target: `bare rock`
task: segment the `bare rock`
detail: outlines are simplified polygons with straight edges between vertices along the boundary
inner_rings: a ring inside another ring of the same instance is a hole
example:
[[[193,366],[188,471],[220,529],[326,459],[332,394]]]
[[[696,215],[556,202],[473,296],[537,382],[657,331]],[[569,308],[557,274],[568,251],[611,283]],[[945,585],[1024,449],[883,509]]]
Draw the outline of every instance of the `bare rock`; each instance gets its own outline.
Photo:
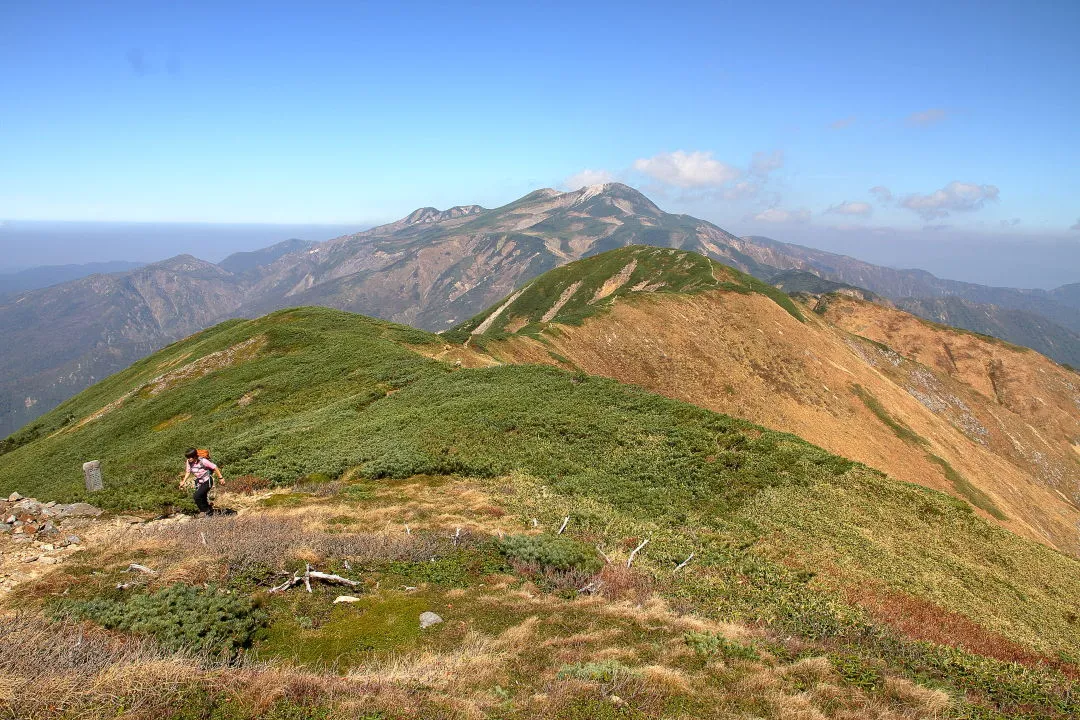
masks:
[[[42,504],[31,498],[25,498],[14,504],[13,508],[16,512],[32,514],[39,514],[43,507]]]
[[[359,602],[360,598],[353,596],[345,595],[336,597],[333,604],[344,603],[352,603]]]
[[[24,498],[23,496],[17,492],[13,492],[8,498],[8,502],[16,502]]]
[[[63,518],[90,517],[97,517],[102,514],[102,510],[87,503],[80,502],[65,506],[59,511],[59,516]]]
[[[65,538],[65,541],[69,544],[81,544],[81,538],[76,535],[70,535]]]
[[[421,629],[425,629],[429,627],[443,622],[443,620],[440,616],[433,612],[428,611],[421,614],[419,620]]]

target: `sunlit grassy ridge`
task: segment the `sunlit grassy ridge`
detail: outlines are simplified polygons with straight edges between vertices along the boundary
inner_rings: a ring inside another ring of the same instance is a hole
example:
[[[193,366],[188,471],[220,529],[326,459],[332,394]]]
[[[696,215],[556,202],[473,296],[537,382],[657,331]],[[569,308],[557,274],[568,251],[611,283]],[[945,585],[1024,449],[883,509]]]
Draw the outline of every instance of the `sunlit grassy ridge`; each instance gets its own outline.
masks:
[[[533,280],[508,305],[501,302],[444,334],[446,338],[463,340],[494,313],[500,312],[483,333],[494,337],[505,332],[513,322],[524,334],[539,330],[542,322],[552,321],[567,324],[577,324],[610,306],[615,299],[635,292],[694,293],[720,289],[744,293],[759,293],[767,296],[801,321],[802,314],[788,296],[774,287],[736,269],[716,262],[696,253],[681,250],[640,245],[631,245],[570,263],[550,271]],[[543,319],[561,300],[562,304],[548,320]]]
[[[83,497],[80,463],[102,459],[108,489],[93,500],[117,509],[187,502],[175,487],[183,448],[209,445],[229,476],[254,475],[285,485],[316,474],[365,480],[369,488],[416,476],[471,478],[490,487],[508,486],[504,500],[523,518],[536,517],[549,529],[571,514],[570,533],[595,544],[650,537],[651,543],[638,563],[671,602],[718,620],[744,620],[831,646],[854,657],[852,677],[877,663],[916,678],[926,676],[956,692],[969,682],[994,703],[1031,703],[1071,713],[1060,675],[1030,675],[1020,666],[896,638],[845,597],[867,589],[910,594],[967,618],[1031,650],[1071,659],[1080,643],[1074,600],[1080,595],[1080,562],[987,525],[964,504],[943,494],[898,482],[790,436],[609,380],[534,366],[506,366],[475,370],[430,360],[409,348],[442,343],[440,337],[338,311],[303,308],[221,325],[173,346],[79,395],[12,440],[0,460],[0,495],[15,490],[44,499],[70,500]],[[271,630],[279,647],[290,646],[289,621]],[[313,501],[299,493],[278,503],[282,508]],[[429,572],[442,566],[423,563],[393,572]],[[677,576],[671,569],[693,552],[697,558]]]

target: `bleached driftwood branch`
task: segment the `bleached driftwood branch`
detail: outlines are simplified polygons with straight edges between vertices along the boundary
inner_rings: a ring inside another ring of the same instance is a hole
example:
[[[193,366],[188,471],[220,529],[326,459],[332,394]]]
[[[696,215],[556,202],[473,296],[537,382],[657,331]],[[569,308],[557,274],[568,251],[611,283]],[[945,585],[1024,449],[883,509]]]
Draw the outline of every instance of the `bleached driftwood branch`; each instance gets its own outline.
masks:
[[[675,567],[673,572],[681,569],[687,565],[691,561],[696,554],[692,552],[684,561]]]
[[[600,556],[602,557],[606,564],[611,564],[611,560],[609,556],[601,549],[597,544],[596,549]]]
[[[565,531],[571,515],[567,515],[564,519],[562,524],[557,534],[561,535]]]
[[[649,539],[644,539],[641,544],[632,551],[628,559],[627,564],[627,568],[631,567],[631,565],[636,555],[649,541]]]
[[[299,584],[303,583],[309,593],[312,592],[310,584],[312,580],[320,580],[327,582],[339,583],[353,587],[360,586],[359,582],[334,574],[325,573],[313,570],[307,565],[304,574],[296,573],[292,577],[281,584],[270,589],[268,593],[272,594],[282,592]]]

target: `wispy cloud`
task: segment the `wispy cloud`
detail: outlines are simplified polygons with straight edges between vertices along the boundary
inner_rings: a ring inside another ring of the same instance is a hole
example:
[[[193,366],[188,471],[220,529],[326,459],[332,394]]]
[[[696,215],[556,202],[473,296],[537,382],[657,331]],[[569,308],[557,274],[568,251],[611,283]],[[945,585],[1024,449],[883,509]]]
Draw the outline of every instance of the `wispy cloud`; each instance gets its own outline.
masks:
[[[634,169],[664,183],[682,188],[696,188],[722,185],[741,176],[742,172],[737,168],[714,159],[712,153],[704,151],[685,152],[681,150],[669,153],[662,153],[649,158],[642,158],[635,161],[633,165]]]
[[[769,208],[753,216],[752,219],[757,221],[780,224],[789,223],[807,223],[811,218],[811,212],[805,209],[793,210],[785,210],[778,208]]]
[[[855,116],[850,116],[835,121],[829,124],[829,129],[837,130],[846,129],[856,122]]]
[[[869,192],[876,198],[879,203],[886,204],[892,201],[893,197],[893,193],[887,187],[878,185],[869,189]]]
[[[949,115],[948,111],[938,108],[932,108],[925,110],[913,113],[906,118],[905,124],[911,127],[924,127],[936,124],[942,121]]]
[[[563,181],[562,186],[569,190],[574,190],[588,186],[607,183],[616,181],[616,177],[608,171],[604,170],[585,169],[570,176]]]
[[[866,202],[850,202],[846,201],[829,207],[825,213],[861,217],[869,217],[872,213],[872,206]]]
[[[721,195],[723,199],[731,201],[741,200],[756,197],[761,190],[761,183],[750,181],[744,181],[736,182],[732,187],[724,189]]]
[[[1004,228],[1011,228],[1016,226],[1020,224],[1021,219],[1016,217],[1009,219],[1000,221],[1000,226]]]
[[[916,213],[926,220],[948,217],[954,211],[966,212],[980,209],[989,201],[997,201],[1000,189],[993,185],[982,185],[953,181],[943,188],[928,194],[909,194],[900,201],[900,206]]]
[[[776,150],[770,153],[756,152],[753,155],[750,171],[751,174],[759,176],[766,176],[771,172],[784,166],[784,156],[782,150]]]
[[[1078,219],[1077,223],[1069,227],[1071,228],[1068,229],[1075,231],[1080,231],[1080,219]]]

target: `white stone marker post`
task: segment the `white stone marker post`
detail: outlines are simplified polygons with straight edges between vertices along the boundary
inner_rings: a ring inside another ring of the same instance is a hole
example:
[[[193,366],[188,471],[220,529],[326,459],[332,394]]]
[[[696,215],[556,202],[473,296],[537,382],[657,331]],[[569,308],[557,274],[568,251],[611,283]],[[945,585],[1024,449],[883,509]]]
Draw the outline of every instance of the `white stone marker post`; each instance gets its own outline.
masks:
[[[86,490],[89,492],[95,492],[103,489],[103,480],[100,467],[100,461],[94,460],[83,464],[83,468]]]

